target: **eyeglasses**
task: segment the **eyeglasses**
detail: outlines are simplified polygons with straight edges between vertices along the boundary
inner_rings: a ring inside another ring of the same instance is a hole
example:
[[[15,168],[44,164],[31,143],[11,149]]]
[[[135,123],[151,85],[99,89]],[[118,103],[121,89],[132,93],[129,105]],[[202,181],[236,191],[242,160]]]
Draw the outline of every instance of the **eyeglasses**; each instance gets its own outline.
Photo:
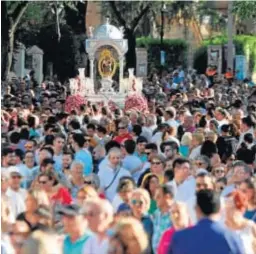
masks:
[[[158,165],[163,164],[159,161],[154,161],[150,164],[154,165]]]
[[[85,142],[90,142],[92,140],[88,139],[85,139]]]
[[[48,181],[39,181],[39,184],[45,185],[47,182]]]
[[[137,205],[142,206],[143,205],[143,201],[134,199],[131,201],[132,206],[133,205]]]
[[[94,183],[91,181],[84,181],[84,184],[87,184],[90,185]]]
[[[87,211],[89,212],[85,213],[85,216],[92,217],[94,217],[100,214],[100,212],[91,211]]]
[[[203,166],[205,164],[202,162],[196,162],[196,164],[195,162],[196,166]]]
[[[19,179],[23,178],[19,175],[14,175],[10,177],[13,179]]]
[[[214,170],[214,173],[219,174],[220,173],[224,173],[224,170]]]

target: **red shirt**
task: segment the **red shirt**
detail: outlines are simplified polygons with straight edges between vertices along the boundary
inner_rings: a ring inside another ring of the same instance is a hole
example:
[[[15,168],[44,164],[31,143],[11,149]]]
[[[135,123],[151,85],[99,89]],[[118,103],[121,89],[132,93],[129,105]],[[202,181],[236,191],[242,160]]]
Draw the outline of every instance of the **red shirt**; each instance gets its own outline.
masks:
[[[121,136],[120,135],[113,138],[113,140],[119,143],[120,144],[121,144],[126,140],[132,140],[133,139],[130,133],[127,133]]]
[[[66,205],[71,204],[72,200],[72,198],[68,190],[69,189],[67,189],[63,187],[62,187],[60,188],[59,188],[57,193],[52,196],[51,199],[53,201],[57,201],[61,203],[62,205]]]

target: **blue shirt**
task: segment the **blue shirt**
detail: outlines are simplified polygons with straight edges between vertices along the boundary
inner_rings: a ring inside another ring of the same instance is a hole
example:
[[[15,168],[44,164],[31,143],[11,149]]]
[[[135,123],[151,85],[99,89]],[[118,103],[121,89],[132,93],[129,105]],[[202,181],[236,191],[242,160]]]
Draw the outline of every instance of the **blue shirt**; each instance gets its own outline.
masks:
[[[243,244],[239,236],[234,232],[228,229],[224,224],[206,218],[202,218],[196,225],[192,227],[177,231],[174,233],[171,244],[169,246],[168,254],[225,254],[246,254],[243,248]]]
[[[137,168],[142,166],[142,162],[141,161],[137,156],[133,155],[126,155],[122,162],[122,164],[123,168],[129,171],[129,172]],[[137,181],[141,173],[142,172],[138,171],[137,172],[132,174],[133,178]]]
[[[252,221],[256,222],[256,209],[252,210],[247,210],[244,215],[244,217],[250,220],[254,220]]]
[[[148,155],[144,154],[139,155],[137,151],[133,153],[135,154],[134,155],[138,157],[142,162],[143,163],[147,162],[147,156]]]
[[[169,212],[163,214],[158,208],[153,215],[153,224],[154,228],[153,232],[152,243],[153,252],[156,253],[157,253],[158,245],[163,234],[172,224],[170,219],[170,215]]]
[[[85,243],[88,239],[90,236],[90,235],[86,233],[76,241],[74,242],[71,241],[70,236],[66,236],[63,243],[63,254],[78,254],[83,253],[83,248]]]
[[[92,172],[93,165],[92,156],[89,154],[90,153],[83,150],[81,150],[75,153],[75,160],[80,161],[84,164],[84,175],[87,176],[91,174]]]

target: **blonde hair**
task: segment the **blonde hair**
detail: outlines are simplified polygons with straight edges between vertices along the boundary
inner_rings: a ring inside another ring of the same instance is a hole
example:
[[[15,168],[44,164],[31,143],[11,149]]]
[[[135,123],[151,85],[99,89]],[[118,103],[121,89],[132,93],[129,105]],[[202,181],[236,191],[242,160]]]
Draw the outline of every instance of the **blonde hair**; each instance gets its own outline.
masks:
[[[32,189],[28,191],[27,196],[30,195],[36,200],[38,206],[43,205],[47,206],[48,208],[50,205],[50,203],[47,195],[45,191],[37,189]]]
[[[54,254],[60,254],[62,253],[62,249],[58,240],[58,236],[52,233],[48,233],[41,231],[35,231],[27,241],[23,245],[21,253],[24,254],[53,254],[52,250],[54,250]]]
[[[142,188],[138,188],[133,191],[131,196],[138,194],[141,195],[144,200],[146,204],[146,209],[145,213],[146,212],[149,210],[151,201],[150,196],[147,190],[146,190]]]
[[[192,138],[196,139],[199,144],[201,145],[205,140],[203,133],[193,133],[192,136]]]
[[[141,223],[137,219],[130,217],[128,218],[121,218],[120,220],[115,227],[115,231],[117,236],[123,235],[127,236],[126,235],[133,238],[136,242],[138,246],[138,253],[144,253],[148,246],[148,238],[146,233]],[[126,232],[122,234],[120,233],[124,231]],[[124,241],[122,238],[120,239],[123,241]]]
[[[95,198],[99,197],[97,191],[92,186],[88,185],[83,187],[78,191],[78,192],[77,194],[81,192],[83,192],[87,194],[90,198]]]
[[[212,141],[214,143],[216,143],[218,136],[214,131],[208,131],[210,132],[206,132],[205,137],[206,139]]]
[[[192,133],[188,132],[184,133],[183,137],[182,135],[181,144],[183,146],[190,146],[192,141]]]

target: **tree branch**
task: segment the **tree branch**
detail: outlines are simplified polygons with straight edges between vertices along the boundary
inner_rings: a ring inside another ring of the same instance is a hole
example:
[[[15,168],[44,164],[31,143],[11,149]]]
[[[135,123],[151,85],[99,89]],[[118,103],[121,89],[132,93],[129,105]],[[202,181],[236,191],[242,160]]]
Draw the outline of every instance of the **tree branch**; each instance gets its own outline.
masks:
[[[13,22],[13,23],[10,29],[10,34],[13,34],[15,32],[16,28],[20,21],[20,20],[22,17],[28,6],[29,2],[28,1],[24,1],[20,3],[13,12],[12,16]]]
[[[126,29],[128,29],[126,22],[123,18],[119,10],[117,9],[115,1],[110,1],[108,2],[114,13],[119,23]]]
[[[148,12],[151,6],[151,3],[148,3],[141,11],[136,18],[132,21],[131,26],[131,30],[134,31],[139,23],[139,22],[142,18],[147,12],[147,10]]]

